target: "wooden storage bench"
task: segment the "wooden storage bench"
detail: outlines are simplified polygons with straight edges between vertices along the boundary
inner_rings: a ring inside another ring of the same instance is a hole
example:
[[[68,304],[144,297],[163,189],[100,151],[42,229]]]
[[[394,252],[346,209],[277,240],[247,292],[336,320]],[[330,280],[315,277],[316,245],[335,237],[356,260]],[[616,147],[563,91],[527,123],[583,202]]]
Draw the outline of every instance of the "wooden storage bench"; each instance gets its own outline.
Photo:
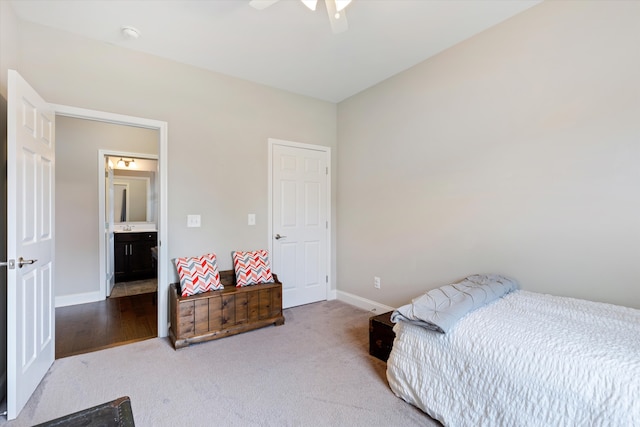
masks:
[[[233,270],[220,271],[221,281],[224,286],[223,290],[211,291],[187,297],[181,297],[179,293],[179,283],[173,283],[170,288],[170,325],[169,336],[176,349],[185,347],[191,344],[217,339],[274,324],[276,326],[284,324],[284,317],[282,313],[282,285],[274,274],[275,283],[254,285],[239,288],[235,287],[235,274]]]

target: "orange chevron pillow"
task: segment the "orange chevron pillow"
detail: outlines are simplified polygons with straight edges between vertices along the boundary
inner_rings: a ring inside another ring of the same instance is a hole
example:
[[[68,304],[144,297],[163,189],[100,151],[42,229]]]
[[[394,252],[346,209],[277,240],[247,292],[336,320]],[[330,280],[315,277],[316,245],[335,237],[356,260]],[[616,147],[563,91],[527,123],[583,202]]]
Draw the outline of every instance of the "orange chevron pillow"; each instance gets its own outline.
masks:
[[[181,296],[185,297],[209,291],[223,289],[217,265],[216,255],[212,253],[197,257],[190,257],[176,258],[175,261],[176,268],[180,278]]]
[[[269,260],[268,253],[266,250],[259,250],[246,252],[240,251],[236,251],[232,254],[235,273],[236,275],[236,287],[240,287],[263,283],[273,283],[274,281]]]

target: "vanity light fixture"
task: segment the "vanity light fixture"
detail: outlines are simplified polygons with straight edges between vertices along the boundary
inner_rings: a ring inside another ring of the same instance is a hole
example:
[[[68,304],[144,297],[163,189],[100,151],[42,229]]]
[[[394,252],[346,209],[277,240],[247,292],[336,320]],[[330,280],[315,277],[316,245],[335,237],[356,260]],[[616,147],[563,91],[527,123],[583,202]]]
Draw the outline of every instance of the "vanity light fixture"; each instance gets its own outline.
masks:
[[[135,159],[128,160],[124,160],[122,157],[117,163],[118,168],[119,167],[123,167],[130,168],[128,167],[134,168],[136,167],[135,160]]]

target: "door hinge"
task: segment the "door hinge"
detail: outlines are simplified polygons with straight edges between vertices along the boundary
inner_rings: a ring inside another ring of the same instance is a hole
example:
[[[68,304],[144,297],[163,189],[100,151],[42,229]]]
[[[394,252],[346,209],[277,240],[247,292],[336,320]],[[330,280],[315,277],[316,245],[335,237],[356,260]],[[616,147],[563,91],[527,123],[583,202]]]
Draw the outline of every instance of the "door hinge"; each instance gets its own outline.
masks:
[[[328,175],[328,167],[326,167],[326,175]]]
[[[325,276],[326,280],[326,283],[328,283],[328,275]]]
[[[328,229],[328,221],[326,221],[326,229]]]

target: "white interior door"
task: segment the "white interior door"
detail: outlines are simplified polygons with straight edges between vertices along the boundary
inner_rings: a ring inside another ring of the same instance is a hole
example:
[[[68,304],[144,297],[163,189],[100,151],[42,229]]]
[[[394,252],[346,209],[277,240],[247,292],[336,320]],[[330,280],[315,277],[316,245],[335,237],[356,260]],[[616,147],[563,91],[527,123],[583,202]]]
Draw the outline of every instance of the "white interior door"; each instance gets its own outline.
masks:
[[[105,215],[106,219],[105,230],[105,250],[106,288],[106,296],[110,296],[112,290],[115,284],[114,240],[114,174],[113,169],[109,164],[108,156],[104,156],[105,170],[105,187],[106,191],[105,204]]]
[[[327,147],[312,148],[307,145],[282,142],[271,143],[271,168],[272,242],[271,246],[272,268],[283,284],[283,308],[291,307],[327,299],[328,290],[329,230],[329,163],[330,155]]]
[[[7,244],[8,258],[15,261],[15,267],[8,270],[7,313],[7,419],[16,418],[52,364],[55,356],[54,257],[54,181],[55,151],[54,112],[48,105],[16,71],[8,70],[8,173],[7,204],[8,240]]]

